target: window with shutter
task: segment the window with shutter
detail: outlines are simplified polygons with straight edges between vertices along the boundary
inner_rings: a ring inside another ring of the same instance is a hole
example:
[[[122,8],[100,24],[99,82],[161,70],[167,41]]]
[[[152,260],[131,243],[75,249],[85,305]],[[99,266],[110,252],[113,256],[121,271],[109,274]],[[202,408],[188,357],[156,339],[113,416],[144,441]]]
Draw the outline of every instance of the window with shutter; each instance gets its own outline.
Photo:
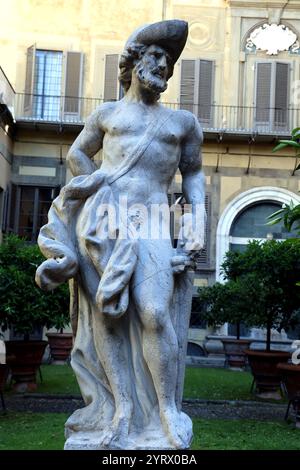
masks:
[[[65,63],[63,63],[63,52],[47,50],[36,49],[34,45],[27,49],[27,61],[24,104],[24,114],[29,117],[47,121],[59,121],[63,118],[65,120],[78,120],[80,112],[80,102],[83,66],[83,54],[78,52],[67,52]]]
[[[275,88],[275,97],[274,104],[275,102],[274,119],[274,125],[276,130],[284,129],[288,127],[288,102],[289,80],[289,64],[277,62],[276,65]]]
[[[195,92],[195,68],[196,60],[182,60],[181,65],[181,70],[180,93],[180,108],[194,113],[194,104],[196,103]]]
[[[256,79],[255,102],[255,124],[259,131],[268,131],[285,130],[288,126],[288,105],[289,83],[289,64],[278,62],[258,62],[256,65]]]
[[[198,92],[198,110],[197,114],[200,121],[205,127],[212,127],[212,112],[214,81],[214,62],[210,60],[199,60],[199,69]]]
[[[109,54],[105,56],[105,65],[104,88],[104,101],[115,101],[119,99],[122,92],[120,93],[119,83],[118,78],[118,72],[119,54]]]
[[[269,124],[270,120],[271,94],[271,87],[272,67],[272,63],[257,63],[256,74],[256,123],[261,124]]]
[[[201,124],[205,127],[212,127],[213,115],[214,75],[214,61],[208,60],[193,60],[183,59],[181,63],[180,99],[180,108],[194,113],[199,119]]]
[[[65,67],[64,106],[64,119],[69,121],[74,119],[77,121],[80,115],[81,94],[82,82],[83,58],[83,54],[79,52],[67,52],[66,57]]]

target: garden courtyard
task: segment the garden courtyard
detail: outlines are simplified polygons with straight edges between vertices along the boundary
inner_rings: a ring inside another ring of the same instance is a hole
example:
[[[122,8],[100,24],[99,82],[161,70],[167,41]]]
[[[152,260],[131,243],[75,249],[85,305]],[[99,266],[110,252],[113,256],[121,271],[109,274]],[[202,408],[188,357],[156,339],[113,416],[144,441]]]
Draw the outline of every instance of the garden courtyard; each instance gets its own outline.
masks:
[[[248,372],[240,372],[221,369],[188,367],[186,371],[183,406],[192,418],[194,425],[194,437],[192,450],[300,450],[300,430],[295,428],[294,418],[292,412],[288,421],[283,421],[287,404],[284,399],[277,402],[257,399],[251,392],[252,375]],[[64,443],[64,423],[72,411],[82,404],[75,377],[70,366],[42,365],[42,384],[38,377],[38,390],[32,394],[17,395],[8,390],[4,393],[8,412],[0,414],[0,450],[62,450]]]

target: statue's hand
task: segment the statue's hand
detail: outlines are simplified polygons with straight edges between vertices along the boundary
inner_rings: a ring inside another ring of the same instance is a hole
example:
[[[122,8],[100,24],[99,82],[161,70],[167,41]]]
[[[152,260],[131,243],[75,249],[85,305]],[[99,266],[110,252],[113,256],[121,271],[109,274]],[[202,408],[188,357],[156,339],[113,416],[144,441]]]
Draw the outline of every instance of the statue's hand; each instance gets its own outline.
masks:
[[[205,243],[205,226],[204,213],[202,219],[196,220],[191,213],[187,213],[182,216],[181,229],[179,235],[179,240],[180,248],[187,252],[197,252],[201,251],[204,247]]]
[[[205,242],[204,235],[198,233],[192,232],[194,233],[189,233],[184,245],[185,250],[189,252],[194,251],[198,252],[202,250],[204,246]]]
[[[184,272],[184,270],[191,266],[191,261],[189,257],[187,255],[183,254],[184,255],[177,255],[173,256],[171,260],[171,264],[173,271],[174,274],[178,274]]]

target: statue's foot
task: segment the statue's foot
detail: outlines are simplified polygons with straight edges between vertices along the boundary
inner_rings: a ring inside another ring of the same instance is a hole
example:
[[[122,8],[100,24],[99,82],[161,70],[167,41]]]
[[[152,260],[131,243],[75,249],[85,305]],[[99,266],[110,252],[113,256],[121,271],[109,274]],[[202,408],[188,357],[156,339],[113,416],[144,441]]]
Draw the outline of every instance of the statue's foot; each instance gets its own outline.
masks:
[[[109,448],[114,444],[121,448],[127,440],[129,431],[130,420],[127,415],[115,415],[115,416],[111,424],[103,431],[104,435],[101,444],[105,448]]]
[[[176,449],[183,449],[189,447],[190,442],[192,437],[192,423],[189,417],[184,413],[176,411],[177,409],[170,408],[160,413],[161,421],[165,432],[171,445]]]
[[[85,431],[90,431],[103,428],[103,420],[97,415],[97,411],[95,406],[88,405],[88,406],[78,410],[74,411],[72,415],[68,419],[65,424],[65,433],[68,438],[70,434],[74,432]]]

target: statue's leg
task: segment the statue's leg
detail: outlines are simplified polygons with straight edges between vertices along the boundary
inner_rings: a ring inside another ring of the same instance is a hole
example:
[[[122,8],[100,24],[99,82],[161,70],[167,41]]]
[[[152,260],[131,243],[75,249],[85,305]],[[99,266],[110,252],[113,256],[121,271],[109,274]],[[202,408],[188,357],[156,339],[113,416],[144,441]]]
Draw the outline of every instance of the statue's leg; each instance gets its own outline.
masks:
[[[93,317],[93,326],[94,342],[99,359],[104,369],[110,389],[114,399],[115,411],[113,419],[109,427],[105,430],[102,445],[109,447],[111,442],[117,443],[121,446],[128,436],[129,428],[131,420],[133,407],[132,402],[131,383],[131,379],[128,368],[127,345],[128,338],[124,329],[124,319],[111,319],[106,317],[100,312],[94,312]]]
[[[90,327],[91,321],[91,307],[84,294],[81,288],[79,297],[80,303],[77,332],[73,349],[71,355],[71,364],[74,371],[86,406],[75,411],[69,418],[66,423],[66,434],[68,435],[75,431],[85,431],[97,429],[101,429],[105,423],[111,420],[114,412],[113,399],[107,385],[107,379],[94,345],[93,333]]]
[[[174,281],[170,261],[172,254],[172,249],[170,243],[161,240],[153,241],[142,240],[139,245],[139,257],[133,281],[133,294],[136,307],[142,323],[143,333],[142,340],[144,357],[151,374],[157,396],[162,424],[171,444],[176,448],[182,448],[188,441],[185,422],[186,416],[178,411],[175,402],[175,394],[178,366],[178,340],[170,317],[170,306],[174,288]]]

